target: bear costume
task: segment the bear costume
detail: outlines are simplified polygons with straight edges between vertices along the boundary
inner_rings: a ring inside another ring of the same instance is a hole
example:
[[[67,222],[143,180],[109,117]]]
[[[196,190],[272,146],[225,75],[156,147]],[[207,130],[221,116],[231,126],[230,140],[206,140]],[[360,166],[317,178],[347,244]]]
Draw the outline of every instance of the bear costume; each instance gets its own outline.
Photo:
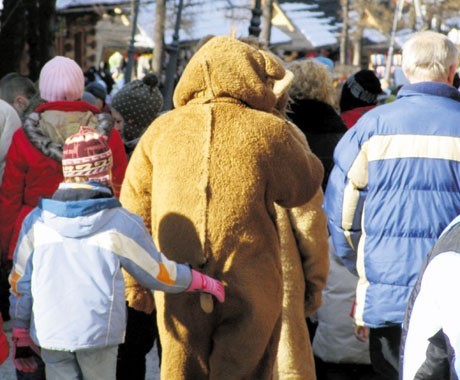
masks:
[[[321,306],[322,296],[322,291],[326,284],[329,266],[327,232],[327,218],[322,208],[323,194],[320,189],[313,199],[306,204],[292,209],[286,209],[276,206],[278,227],[281,245],[281,259],[283,278],[283,303],[281,332],[273,380],[316,380],[314,360],[306,318],[312,314]]]
[[[122,205],[142,217],[160,250],[169,258],[189,265],[222,281],[226,288],[226,302],[214,305],[211,297],[154,294],[162,349],[161,379],[229,379],[271,379],[280,334],[283,287],[280,258],[280,240],[277,229],[275,203],[286,208],[299,206],[310,200],[320,188],[323,175],[322,164],[289,122],[272,113],[277,100],[273,90],[274,83],[284,77],[285,69],[274,56],[230,37],[213,37],[198,50],[187,65],[175,89],[174,98],[175,109],[157,118],[143,135],[130,160],[121,192]],[[131,306],[143,310],[150,302],[138,286],[127,287],[127,298]]]

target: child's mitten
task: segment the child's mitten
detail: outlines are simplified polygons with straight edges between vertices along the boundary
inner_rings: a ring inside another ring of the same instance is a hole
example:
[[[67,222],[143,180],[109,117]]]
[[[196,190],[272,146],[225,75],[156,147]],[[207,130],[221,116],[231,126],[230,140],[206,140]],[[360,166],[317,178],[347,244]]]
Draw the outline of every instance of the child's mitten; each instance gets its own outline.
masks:
[[[198,291],[211,294],[215,296],[219,302],[224,302],[225,298],[225,291],[223,286],[221,282],[197,271],[192,269],[192,281],[189,287],[186,291],[188,292],[193,291]]]
[[[36,355],[40,356],[40,350],[35,344],[30,337],[29,329],[21,328],[13,328],[12,340],[13,342],[13,363],[17,370],[25,372],[34,372],[38,366],[35,357]]]

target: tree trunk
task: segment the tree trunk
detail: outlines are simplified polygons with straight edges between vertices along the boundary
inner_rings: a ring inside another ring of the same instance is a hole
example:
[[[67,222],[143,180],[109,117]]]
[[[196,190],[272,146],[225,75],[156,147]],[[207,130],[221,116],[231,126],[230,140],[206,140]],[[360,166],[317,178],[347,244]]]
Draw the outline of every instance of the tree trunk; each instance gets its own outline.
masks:
[[[358,19],[355,32],[353,36],[353,59],[352,64],[360,68],[362,59],[362,41],[364,29],[364,19],[366,7],[366,3],[359,1],[355,3],[356,8],[356,12],[358,13]]]
[[[55,39],[56,11],[55,0],[40,0],[39,4],[38,14],[39,20],[38,29],[40,37],[39,42],[39,71],[41,67],[55,55]],[[39,72],[38,70],[36,79],[38,79]]]
[[[343,25],[342,32],[340,38],[340,64],[344,65],[348,63],[347,61],[348,51],[348,40],[349,18],[349,0],[342,0],[342,15]]]
[[[360,36],[357,30],[353,43],[353,59],[352,64],[355,66],[361,66],[362,54],[362,29],[361,27],[361,31]]]
[[[3,0],[3,9],[1,13],[0,48],[2,55],[0,66],[0,77],[2,77],[6,74],[14,71],[19,72],[22,55],[25,45],[25,25],[27,25],[25,18],[25,9],[22,1],[15,0]]]
[[[166,0],[156,0],[155,20],[154,35],[154,49],[152,67],[152,71],[156,73],[161,80],[161,76],[163,67],[164,45],[164,33],[165,29],[166,9]]]
[[[34,80],[38,78],[40,67],[40,48],[39,44],[40,38],[39,25],[38,6],[37,1],[33,0],[26,0],[22,2],[24,2],[26,10],[27,25],[28,25],[26,33],[26,40],[28,45],[29,59],[28,65],[29,69],[29,76]]]
[[[273,14],[273,0],[265,0],[265,2],[263,8],[263,17],[261,34],[260,39],[263,44],[268,47],[269,47],[270,43],[271,33],[271,22]]]

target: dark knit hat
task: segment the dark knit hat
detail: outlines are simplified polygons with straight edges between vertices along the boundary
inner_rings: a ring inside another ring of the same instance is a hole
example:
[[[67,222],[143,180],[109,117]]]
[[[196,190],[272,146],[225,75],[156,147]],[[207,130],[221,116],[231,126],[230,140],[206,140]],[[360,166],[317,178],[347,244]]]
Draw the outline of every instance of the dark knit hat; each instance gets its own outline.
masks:
[[[153,73],[149,73],[141,80],[135,80],[122,87],[114,96],[111,103],[111,107],[121,114],[124,120],[123,135],[125,143],[139,138],[156,117],[162,108],[163,104],[163,98],[158,86],[158,77]]]
[[[97,98],[102,100],[105,103],[107,95],[107,92],[103,85],[97,82],[91,82],[86,86],[85,90],[93,95]]]
[[[63,150],[62,165],[64,178],[85,177],[98,180],[105,183],[110,183],[110,172],[112,165],[112,153],[107,141],[107,137],[100,134],[93,128],[88,126],[81,126],[79,132],[67,138],[64,145]]]
[[[341,113],[355,108],[368,106],[377,104],[377,96],[382,93],[380,81],[374,72],[370,70],[360,70],[348,78],[342,88],[340,103],[340,107]]]

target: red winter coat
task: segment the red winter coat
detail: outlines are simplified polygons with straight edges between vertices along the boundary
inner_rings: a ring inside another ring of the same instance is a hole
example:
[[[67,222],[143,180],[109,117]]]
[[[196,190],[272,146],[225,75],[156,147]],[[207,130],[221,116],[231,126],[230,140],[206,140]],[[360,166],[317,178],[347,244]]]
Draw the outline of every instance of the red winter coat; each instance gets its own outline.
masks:
[[[2,184],[0,188],[0,244],[3,260],[12,259],[17,240],[23,220],[32,209],[37,206],[39,198],[52,196],[63,178],[61,161],[63,143],[66,138],[77,132],[80,125],[89,125],[95,127],[101,133],[109,137],[108,142],[113,154],[113,163],[112,175],[115,194],[118,195],[127,165],[127,160],[122,140],[119,134],[113,127],[113,122],[108,114],[100,114],[97,108],[85,102],[50,102],[39,106],[25,121],[23,127],[15,132],[6,159],[6,165]]]
[[[349,129],[354,126],[360,117],[370,110],[376,107],[376,105],[369,105],[371,106],[360,107],[348,110],[349,111],[342,112],[340,116],[342,117],[342,119],[347,127]]]
[[[4,363],[5,362],[9,355],[9,343],[7,338],[3,330],[3,320],[0,314],[0,365]]]

